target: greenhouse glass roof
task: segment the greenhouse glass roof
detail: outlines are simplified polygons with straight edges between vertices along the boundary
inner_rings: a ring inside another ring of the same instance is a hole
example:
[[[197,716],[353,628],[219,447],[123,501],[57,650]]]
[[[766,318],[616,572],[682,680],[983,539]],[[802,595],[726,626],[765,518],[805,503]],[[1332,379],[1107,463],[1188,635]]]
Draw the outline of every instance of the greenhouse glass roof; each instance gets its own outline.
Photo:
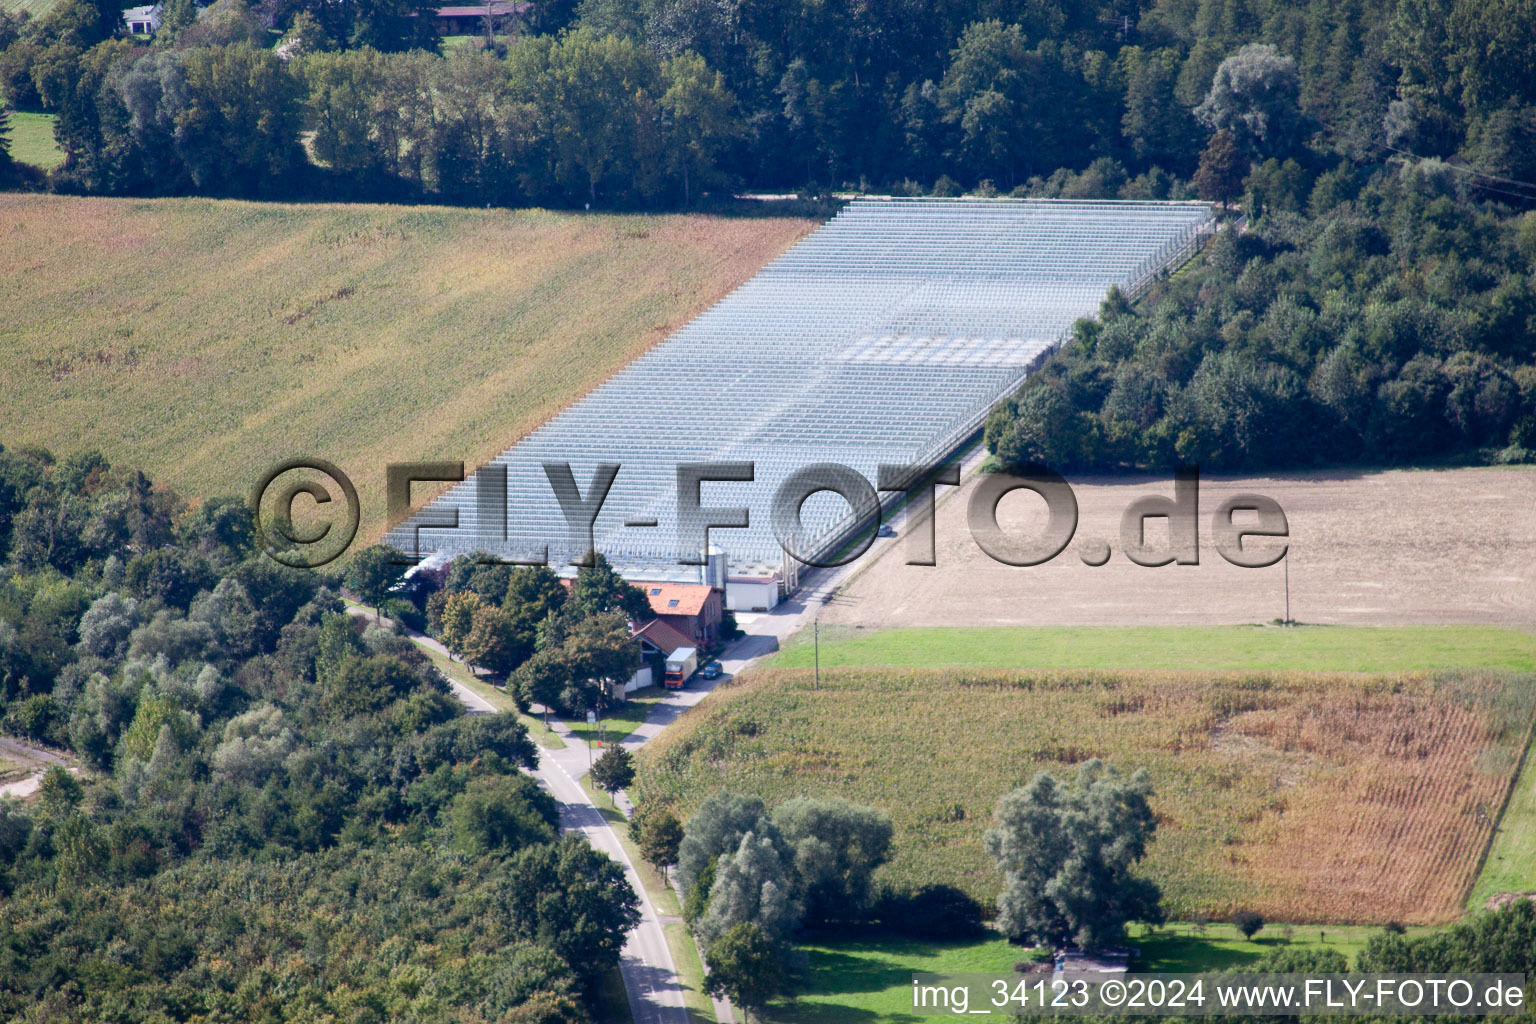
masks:
[[[726,552],[732,575],[774,573],[785,563],[768,515],[773,495],[786,476],[813,463],[841,463],[876,481],[876,466],[930,464],[941,460],[978,429],[990,407],[1018,387],[1032,360],[1064,337],[1075,320],[1095,313],[1112,284],[1131,294],[1190,256],[1214,227],[1210,206],[1195,203],[867,199],[855,201],[735,291],[390,533],[391,542],[411,553],[488,551],[514,560],[536,559],[547,546],[550,565],[562,568],[581,552],[575,548],[542,463],[567,462],[583,495],[599,462],[621,466],[594,526],[595,547],[634,579],[698,579],[699,568],[678,563],[676,467],[680,462],[749,461],[756,465],[754,481],[704,483],[703,505],[748,507],[750,527],[711,530],[710,543]],[[812,544],[831,544],[852,525],[846,501],[825,492],[806,501],[801,513]]]

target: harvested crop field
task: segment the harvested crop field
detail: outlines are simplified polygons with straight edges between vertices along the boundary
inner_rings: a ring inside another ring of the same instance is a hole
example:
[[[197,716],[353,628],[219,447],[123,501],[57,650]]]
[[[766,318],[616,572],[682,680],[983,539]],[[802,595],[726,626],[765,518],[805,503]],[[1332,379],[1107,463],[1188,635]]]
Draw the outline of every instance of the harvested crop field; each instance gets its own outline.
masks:
[[[936,525],[937,567],[907,566],[904,541],[890,545],[845,585],[822,618],[823,623],[866,626],[1117,625],[1202,625],[1268,622],[1285,616],[1285,563],[1255,570],[1231,565],[1213,547],[1211,516],[1226,497],[1250,491],[1274,498],[1286,513],[1289,527],[1290,617],[1300,622],[1366,625],[1478,623],[1530,629],[1536,622],[1536,467],[1315,473],[1251,478],[1205,477],[1199,493],[1200,564],[1148,568],[1130,562],[1120,550],[1120,516],[1133,500],[1145,494],[1173,495],[1171,477],[1071,480],[1081,516],[1072,545],[1046,565],[1023,568],[996,563],[975,545],[966,528],[966,508],[976,477],[957,490],[942,487]],[[1038,536],[1045,522],[1044,503],[1029,491],[1004,496],[999,508],[999,524],[1009,533]],[[1108,540],[1114,555],[1100,568],[1083,563],[1077,545],[1096,537]],[[1148,541],[1166,538],[1165,520],[1148,521]]]
[[[393,460],[483,461],[542,422],[746,279],[816,225],[803,218],[617,215],[365,205],[251,203],[200,199],[125,200],[9,194],[0,202],[0,345],[7,357],[0,385],[0,443],[40,444],[66,454],[89,445],[194,497],[247,493],[265,467],[290,456],[321,456],[350,474],[361,493],[364,537],[383,523],[384,467]]]
[[[894,885],[957,884],[989,906],[1001,884],[980,843],[998,797],[1042,769],[1063,772],[1090,756],[1153,774],[1160,827],[1143,869],[1163,887],[1165,910],[1181,920],[1250,908],[1277,922],[1444,922],[1460,914],[1516,768],[1536,707],[1536,676],[1484,671],[1349,676],[1302,673],[1042,672],[824,669],[817,689],[810,669],[769,668],[722,689],[641,751],[641,797],[677,801],[682,812],[719,787],[759,793],[771,802],[796,795],[834,795],[884,808],[896,822],[896,853],[882,875]]]

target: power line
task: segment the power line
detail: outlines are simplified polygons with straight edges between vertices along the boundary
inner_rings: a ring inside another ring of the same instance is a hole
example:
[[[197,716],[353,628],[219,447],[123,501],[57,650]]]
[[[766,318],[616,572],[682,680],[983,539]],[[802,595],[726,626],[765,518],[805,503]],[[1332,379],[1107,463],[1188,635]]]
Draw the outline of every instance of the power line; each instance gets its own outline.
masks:
[[[1443,166],[1459,172],[1536,191],[1536,183],[1501,176],[1471,166],[1449,162],[1436,157],[1427,157],[1393,145],[1384,141],[1379,141],[1374,144],[1387,150],[1422,161],[1427,160],[1435,160]],[[1478,188],[1527,201],[1536,200],[1536,196],[1499,189],[1483,182],[1473,182]],[[1342,134],[1336,126],[1318,118],[1319,123],[1337,135]]]

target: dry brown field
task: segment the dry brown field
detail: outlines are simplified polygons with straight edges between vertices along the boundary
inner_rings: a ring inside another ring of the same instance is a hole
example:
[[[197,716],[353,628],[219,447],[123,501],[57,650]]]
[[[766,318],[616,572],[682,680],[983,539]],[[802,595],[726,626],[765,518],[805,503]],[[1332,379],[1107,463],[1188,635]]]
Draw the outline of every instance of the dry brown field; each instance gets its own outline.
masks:
[[[395,460],[465,461],[471,468],[505,448],[741,283],[816,225],[807,219],[624,215],[369,205],[258,203],[185,198],[141,200],[0,194],[0,444],[41,444],[64,454],[92,447],[194,498],[247,493],[265,468],[292,455],[329,459],[354,479],[362,498],[363,537],[376,533],[383,520],[384,465]]]
[[[1081,513],[1072,545],[1046,565],[1024,568],[996,563],[976,546],[966,528],[966,507],[977,477],[957,489],[942,488],[936,523],[937,567],[907,566],[903,540],[868,561],[842,589],[821,621],[851,626],[1160,625],[1260,623],[1284,617],[1286,564],[1260,569],[1237,568],[1222,559],[1213,546],[1209,522],[1222,499],[1240,492],[1256,492],[1274,498],[1286,512],[1291,536],[1289,552],[1290,617],[1301,622],[1350,625],[1481,624],[1530,628],[1536,625],[1536,467],[1293,474],[1244,478],[1206,476],[1200,483],[1200,564],[1148,568],[1131,563],[1119,549],[1121,513],[1143,494],[1173,494],[1172,478],[1071,479]],[[1029,491],[1019,491],[1002,499],[998,518],[1005,531],[1039,532],[1045,520],[1043,501]],[[1107,539],[1115,553],[1103,567],[1089,567],[1079,557],[1078,546],[1087,539]],[[1163,521],[1151,520],[1147,537],[1156,539]]]

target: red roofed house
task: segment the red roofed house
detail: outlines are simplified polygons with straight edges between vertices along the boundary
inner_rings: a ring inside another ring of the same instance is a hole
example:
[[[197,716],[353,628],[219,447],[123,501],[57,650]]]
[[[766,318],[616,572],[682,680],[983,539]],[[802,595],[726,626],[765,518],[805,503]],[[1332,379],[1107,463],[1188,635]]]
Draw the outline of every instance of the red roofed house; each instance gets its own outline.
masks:
[[[642,651],[647,655],[658,654],[669,656],[676,650],[695,646],[695,641],[660,619],[654,619],[634,631],[634,637],[641,642]]]
[[[712,644],[719,639],[719,629],[723,613],[723,593],[718,589],[704,584],[652,583],[635,584],[644,590],[656,620],[687,639],[692,646]]]

